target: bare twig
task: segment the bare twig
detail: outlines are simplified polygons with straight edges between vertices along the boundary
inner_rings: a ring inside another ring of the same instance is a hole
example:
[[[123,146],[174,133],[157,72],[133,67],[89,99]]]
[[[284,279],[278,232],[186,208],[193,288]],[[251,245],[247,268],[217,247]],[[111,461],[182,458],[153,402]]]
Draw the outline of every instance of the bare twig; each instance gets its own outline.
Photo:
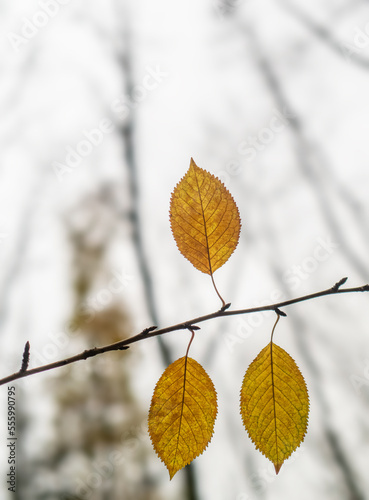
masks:
[[[30,352],[30,344],[28,340],[25,345],[23,354],[21,368],[20,367],[20,372],[24,372],[27,371],[28,366],[29,362]]]
[[[14,380],[67,365],[82,360],[110,351],[123,350],[128,349],[128,346],[136,342],[153,337],[159,336],[170,332],[187,329],[197,329],[196,324],[220,317],[254,313],[273,310],[271,311],[281,312],[280,308],[290,305],[324,296],[358,292],[365,292],[369,291],[369,284],[358,287],[348,288],[339,288],[344,282],[344,277],[329,289],[274,304],[238,310],[224,310],[223,308],[213,313],[199,317],[167,327],[159,329],[152,327],[147,328],[140,333],[127,339],[111,344],[97,348],[93,348],[71,357],[26,371],[20,371],[1,379],[0,380],[0,385],[3,385]]]

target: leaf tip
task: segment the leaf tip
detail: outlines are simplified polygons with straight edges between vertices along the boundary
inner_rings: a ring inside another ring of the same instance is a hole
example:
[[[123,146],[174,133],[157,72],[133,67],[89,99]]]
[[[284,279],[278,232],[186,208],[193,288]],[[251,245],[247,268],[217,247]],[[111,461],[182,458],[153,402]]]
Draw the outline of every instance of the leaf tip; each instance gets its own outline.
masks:
[[[228,260],[238,245],[241,225],[239,210],[231,194],[220,180],[212,174],[199,167],[191,157],[189,168],[185,175],[175,187],[171,195],[170,204],[170,220],[171,230],[179,250],[185,258],[189,260],[195,268],[206,274],[211,275]]]
[[[283,462],[281,463],[274,463],[274,464],[275,469],[277,476],[283,464]]]
[[[177,472],[190,463],[195,458],[204,452],[208,445],[213,434],[215,421],[217,413],[217,395],[213,384],[209,376],[200,364],[186,356],[179,359],[167,367],[157,383],[153,395],[150,407],[148,420],[149,434],[155,452],[168,469],[170,481]],[[195,436],[194,428],[200,430],[201,435]],[[197,411],[199,407],[203,408],[201,414]],[[185,424],[181,425],[183,416]]]
[[[179,470],[174,470],[173,468],[169,468],[168,466],[169,477],[170,475],[170,481],[172,480],[175,475],[178,471]]]
[[[269,345],[264,348],[254,360],[247,370],[241,388],[240,408],[242,420],[248,434],[257,449],[273,463],[277,475],[283,463],[300,445],[304,439],[307,430],[309,407],[309,398],[305,381],[294,360],[289,354],[274,343],[271,350]],[[270,418],[261,418],[265,409],[260,403],[265,394],[269,402],[275,402],[269,409]],[[260,438],[271,422],[274,422],[275,430],[268,442]],[[294,433],[280,445],[283,435],[284,427],[295,428]],[[267,370],[269,374],[260,385],[258,377]],[[251,398],[248,394],[248,389],[256,387]],[[275,400],[279,408],[283,408],[283,413],[276,412]],[[273,387],[277,387],[278,391],[273,391]]]

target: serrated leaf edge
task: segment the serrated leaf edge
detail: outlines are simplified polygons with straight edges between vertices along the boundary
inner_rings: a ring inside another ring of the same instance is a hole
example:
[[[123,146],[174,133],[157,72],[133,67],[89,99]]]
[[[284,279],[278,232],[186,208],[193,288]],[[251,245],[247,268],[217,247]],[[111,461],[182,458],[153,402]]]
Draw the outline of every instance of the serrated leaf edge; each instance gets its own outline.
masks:
[[[239,230],[238,235],[237,242],[231,253],[229,255],[228,260],[232,256],[238,246],[242,225],[240,214],[238,207],[231,193],[225,185],[217,176],[210,172],[200,167],[199,168],[194,161],[192,157],[190,161],[194,163],[196,168],[200,170],[205,172],[218,181],[224,189],[226,189],[230,196],[236,208],[238,216],[239,222]],[[172,217],[169,209],[169,219],[171,230],[171,232],[177,248],[182,255],[193,265],[190,260],[180,249],[174,236],[172,225]],[[177,183],[173,189],[171,194],[169,206],[170,208],[172,205],[173,199],[175,191],[187,175],[189,168],[181,179]],[[213,271],[210,274],[211,277],[213,275]]]
[[[276,474],[278,474],[280,469],[285,461],[289,459],[292,455],[303,443],[308,430],[309,420],[310,400],[306,382],[304,377],[301,372],[294,359],[287,351],[278,345],[279,348],[284,350],[290,357],[293,360],[297,367],[304,383],[308,399],[308,410],[305,429],[300,442],[283,461],[282,463],[276,465],[272,462],[275,466]],[[245,424],[242,413],[242,402],[241,404],[243,382],[246,376],[248,370],[251,365],[257,358],[257,355],[251,362],[248,367],[242,380],[241,388],[239,394],[240,398],[239,412],[240,410],[241,419],[248,436],[254,445],[256,450],[266,457],[267,459],[271,461],[269,457],[265,453],[263,450],[261,450],[255,441],[251,436]]]
[[[206,371],[202,366],[202,365],[192,358],[189,357],[187,358],[198,363],[205,372],[211,382],[212,386],[214,390],[216,407],[216,411],[214,417],[214,421],[211,435],[206,445],[203,450],[193,457],[192,460],[187,461],[184,466],[180,470],[182,470],[186,466],[190,464],[193,460],[202,455],[206,450],[210,444],[214,433],[215,422],[218,414],[218,396],[214,384],[212,380]],[[156,454],[160,460],[165,466],[169,470],[164,460],[160,456],[153,441],[152,433],[151,435],[149,424],[148,426],[148,430],[151,443]],[[156,388],[160,381],[164,375],[165,371],[164,371],[159,379],[155,385],[153,393],[154,394]],[[149,422],[151,410],[151,404],[150,409],[148,416],[148,422]],[[178,471],[170,476],[170,481],[174,476]],[[182,358],[177,358],[180,359]]]

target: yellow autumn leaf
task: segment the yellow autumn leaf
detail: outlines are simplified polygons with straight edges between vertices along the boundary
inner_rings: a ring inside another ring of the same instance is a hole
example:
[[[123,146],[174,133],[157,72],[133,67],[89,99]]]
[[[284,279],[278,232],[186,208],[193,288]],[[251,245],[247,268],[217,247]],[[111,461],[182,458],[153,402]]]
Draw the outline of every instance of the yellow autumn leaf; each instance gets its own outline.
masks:
[[[309,400],[305,381],[294,360],[286,351],[274,343],[270,343],[262,350],[249,367],[245,375],[241,390],[241,414],[244,425],[251,439],[259,450],[273,462],[277,475],[283,463],[303,441],[307,429],[309,406]]]
[[[167,468],[172,479],[176,472],[188,464],[205,450],[212,436],[214,424],[217,412],[217,402],[216,391],[210,378],[200,364],[191,358],[185,356],[172,363],[164,372],[156,385],[152,399],[149,414],[149,432],[154,449]]]
[[[191,157],[190,167],[185,175],[175,188],[172,194],[170,205],[170,219],[172,232],[179,250],[196,268],[204,273],[211,275],[227,261],[238,244],[241,224],[238,209],[231,195],[220,180],[208,172],[198,167]]]

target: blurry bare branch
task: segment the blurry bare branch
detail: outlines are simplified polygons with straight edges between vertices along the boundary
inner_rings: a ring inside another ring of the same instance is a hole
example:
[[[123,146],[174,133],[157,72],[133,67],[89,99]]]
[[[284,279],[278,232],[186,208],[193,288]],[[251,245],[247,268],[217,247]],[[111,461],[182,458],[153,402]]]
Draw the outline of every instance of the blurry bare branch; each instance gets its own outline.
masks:
[[[131,206],[130,217],[132,225],[132,236],[139,267],[144,284],[144,291],[149,313],[152,323],[159,324],[157,308],[155,301],[155,297],[152,277],[144,247],[143,235],[142,233],[143,227],[140,218],[140,198],[137,161],[135,147],[135,131],[137,118],[134,109],[132,108],[127,118],[124,122],[119,124],[119,128],[122,139],[125,156],[125,161],[129,174],[129,190],[131,198]],[[118,46],[116,55],[118,64],[121,69],[125,84],[124,89],[125,95],[131,96],[132,94],[134,83],[132,55],[132,35],[130,28],[129,19],[125,16],[125,24],[121,32],[122,42]],[[170,364],[171,360],[169,349],[163,340],[159,338],[159,346],[163,359],[165,365]],[[116,10],[121,13],[120,9]]]
[[[330,203],[325,188],[325,184],[315,165],[316,157],[314,153],[314,148],[305,137],[302,123],[295,111],[291,111],[291,106],[282,90],[282,86],[277,77],[253,30],[249,26],[246,30],[252,44],[259,69],[265,80],[266,84],[280,109],[289,111],[290,125],[295,141],[296,153],[301,171],[310,184],[315,194],[323,215],[332,231],[336,240],[341,246],[341,250],[351,264],[364,279],[368,276],[368,267],[358,256],[349,242],[345,231],[341,226],[336,213]],[[329,415],[325,396],[322,392],[321,383],[317,381],[317,391],[325,421],[324,423],[326,437],[329,444],[335,461],[342,473],[343,478],[352,500],[360,500],[364,499],[354,479],[354,473],[342,449],[339,438],[329,424]],[[306,340],[299,337],[300,350],[315,377],[320,379],[318,371],[306,345]],[[300,331],[305,328],[302,320],[298,321],[295,316],[295,328]],[[274,269],[281,286],[285,288],[281,275],[281,271]],[[345,206],[352,210],[358,210],[354,203],[350,203]],[[346,192],[345,201],[351,198]],[[319,163],[324,172],[324,164]],[[271,248],[275,249],[276,241]],[[356,217],[356,223],[361,222]],[[363,228],[364,235],[367,230]]]
[[[315,393],[321,409],[324,434],[332,453],[332,457],[341,472],[342,478],[349,496],[350,500],[364,500],[365,498],[359,487],[355,478],[355,474],[348,458],[343,449],[339,435],[332,426],[330,420],[332,415],[324,389],[325,385],[322,381],[325,378],[309,348],[306,323],[299,313],[294,310],[289,316],[293,331],[302,333],[294,338],[299,349],[300,355],[309,369],[313,379]],[[279,249],[279,239],[270,223],[271,217],[269,207],[273,204],[265,198],[259,207],[263,217],[265,228],[264,233],[268,242],[268,248],[273,249],[270,260],[270,269],[272,274],[278,283],[278,287],[287,297],[291,291],[283,279],[283,271],[279,263],[282,261]],[[345,283],[345,277],[332,288],[338,288]]]
[[[295,142],[295,148],[298,161],[298,165],[302,173],[311,186],[323,215],[335,239],[340,246],[343,253],[356,271],[365,280],[369,279],[369,271],[366,262],[361,259],[355,251],[351,242],[349,242],[345,232],[345,228],[342,228],[336,212],[333,208],[326,193],[327,178],[322,177],[319,172],[326,169],[326,164],[319,161],[320,157],[315,154],[314,147],[306,137],[301,119],[291,105],[283,91],[282,86],[275,73],[269,60],[263,50],[256,36],[254,31],[250,26],[246,26],[245,31],[250,40],[252,46],[256,62],[268,88],[279,108],[287,112],[289,117],[290,128]],[[358,212],[357,204],[352,201],[351,196],[345,190],[345,197],[350,199],[351,203],[346,206],[351,210]],[[360,230],[362,234],[368,234],[366,225],[361,218],[355,217],[356,223],[361,223]],[[338,186],[333,180],[333,185]]]
[[[296,3],[292,4],[289,0],[279,0],[279,2],[286,10],[289,13],[303,25],[310,33],[340,56],[366,70],[369,70],[369,59],[368,59],[360,54],[358,49],[354,45],[338,39],[331,33],[329,29],[313,20],[310,16],[303,12],[300,8],[296,6]]]
[[[142,222],[140,218],[140,198],[138,168],[135,145],[135,132],[137,124],[137,116],[133,107],[123,123],[119,123],[118,127],[122,140],[125,157],[125,162],[129,175],[129,189],[131,200],[130,216],[132,225],[132,237],[136,252],[137,259],[144,286],[145,299],[151,321],[155,326],[160,322],[155,297],[153,281],[145,250]],[[117,62],[124,79],[124,95],[132,96],[134,84],[133,51],[133,44],[131,28],[132,24],[127,7],[122,9],[119,0],[115,3],[118,17],[124,19],[124,24],[118,27],[119,31],[117,36],[116,53]],[[185,469],[187,493],[188,500],[198,500],[196,488],[195,469],[192,463]],[[172,361],[169,348],[162,338],[158,336],[158,344],[164,365],[168,366]]]

